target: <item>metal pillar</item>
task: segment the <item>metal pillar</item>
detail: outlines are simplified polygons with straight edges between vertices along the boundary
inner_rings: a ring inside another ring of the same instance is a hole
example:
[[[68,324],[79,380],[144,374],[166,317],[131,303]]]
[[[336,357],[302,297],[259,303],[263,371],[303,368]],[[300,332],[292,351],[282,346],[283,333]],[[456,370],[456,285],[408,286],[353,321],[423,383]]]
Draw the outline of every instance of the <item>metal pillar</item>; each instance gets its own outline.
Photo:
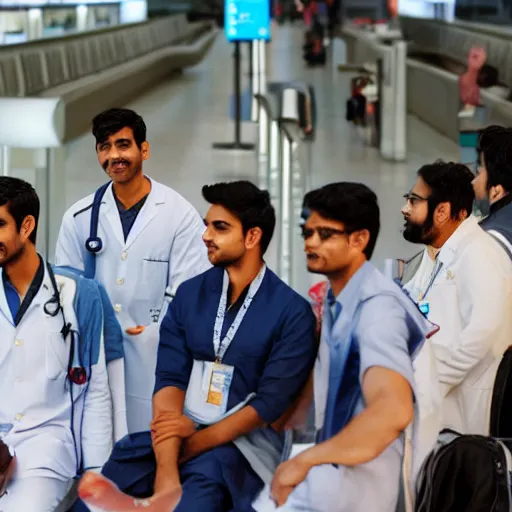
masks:
[[[11,147],[3,145],[5,146],[0,146],[0,168],[1,166],[3,176],[8,176],[10,175],[11,165],[11,157],[10,148]]]
[[[279,261],[279,274],[282,280],[290,286],[293,286],[292,279],[292,253],[293,231],[291,222],[293,214],[292,179],[292,154],[293,150],[291,141],[286,136],[282,136],[281,151],[281,176],[280,199],[280,221],[279,252],[280,256]]]

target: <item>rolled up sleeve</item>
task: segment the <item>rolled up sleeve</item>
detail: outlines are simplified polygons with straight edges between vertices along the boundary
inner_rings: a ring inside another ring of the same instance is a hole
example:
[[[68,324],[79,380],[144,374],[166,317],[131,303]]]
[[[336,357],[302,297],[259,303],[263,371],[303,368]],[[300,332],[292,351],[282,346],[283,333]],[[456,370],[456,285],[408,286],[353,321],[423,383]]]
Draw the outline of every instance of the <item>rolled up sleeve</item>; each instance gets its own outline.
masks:
[[[189,381],[193,363],[193,357],[186,344],[186,335],[182,319],[183,299],[181,286],[170,305],[161,324],[159,345],[157,355],[156,376],[154,392],[155,394],[163,388],[168,387],[175,387],[186,392]]]
[[[280,337],[274,344],[259,383],[257,394],[249,404],[255,409],[262,420],[269,424],[281,417],[301,392],[309,377],[315,362],[317,347],[315,335],[315,318],[308,303],[302,300],[298,305],[296,300],[291,303],[284,317]]]
[[[410,335],[406,312],[397,299],[391,296],[379,295],[368,300],[362,307],[356,334],[360,352],[360,381],[362,382],[364,375],[369,368],[376,366],[386,368],[399,374],[405,378],[414,390],[413,366],[408,347]]]

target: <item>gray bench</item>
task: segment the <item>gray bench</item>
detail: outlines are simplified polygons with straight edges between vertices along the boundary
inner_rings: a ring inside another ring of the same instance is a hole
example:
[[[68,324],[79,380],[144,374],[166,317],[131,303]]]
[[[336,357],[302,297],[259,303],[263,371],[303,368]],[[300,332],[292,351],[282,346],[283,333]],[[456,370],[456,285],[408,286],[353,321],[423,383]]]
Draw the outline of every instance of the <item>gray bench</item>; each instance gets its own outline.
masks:
[[[214,40],[217,31],[209,22],[188,23],[184,15],[175,15],[144,23],[124,26],[66,37],[33,42],[28,44],[0,47],[0,96],[15,97],[60,97],[65,105],[65,141],[71,140],[89,128],[92,113],[114,106],[123,105],[174,72],[197,64],[203,59]]]

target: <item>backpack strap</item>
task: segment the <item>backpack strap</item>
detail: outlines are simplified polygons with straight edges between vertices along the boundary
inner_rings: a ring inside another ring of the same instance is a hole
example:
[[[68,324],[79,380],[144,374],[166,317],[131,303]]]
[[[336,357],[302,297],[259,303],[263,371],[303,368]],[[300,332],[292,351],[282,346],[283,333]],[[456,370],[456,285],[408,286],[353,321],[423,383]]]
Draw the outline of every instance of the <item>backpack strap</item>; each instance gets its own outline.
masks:
[[[505,251],[511,260],[512,260],[512,246],[505,236],[501,233],[495,230],[490,230],[486,232],[499,243],[499,244]]]
[[[99,212],[102,200],[103,197],[110,183],[110,182],[103,185],[96,190],[93,201],[91,213],[89,238],[85,241],[85,246],[87,250],[84,273],[85,277],[90,279],[94,279],[96,270],[96,254],[102,250],[103,246],[103,242],[98,235]]]

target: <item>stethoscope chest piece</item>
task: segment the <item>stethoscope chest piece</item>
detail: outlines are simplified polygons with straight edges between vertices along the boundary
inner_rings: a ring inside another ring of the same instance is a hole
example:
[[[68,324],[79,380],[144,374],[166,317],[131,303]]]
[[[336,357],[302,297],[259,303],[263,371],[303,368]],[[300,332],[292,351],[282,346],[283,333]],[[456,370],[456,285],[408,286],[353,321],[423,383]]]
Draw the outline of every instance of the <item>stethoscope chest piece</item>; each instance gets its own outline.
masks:
[[[85,245],[87,250],[92,253],[99,253],[103,248],[103,243],[100,237],[89,237],[86,241]]]
[[[87,373],[84,367],[72,367],[69,371],[69,378],[71,382],[78,385],[82,385],[86,383],[87,381]]]

